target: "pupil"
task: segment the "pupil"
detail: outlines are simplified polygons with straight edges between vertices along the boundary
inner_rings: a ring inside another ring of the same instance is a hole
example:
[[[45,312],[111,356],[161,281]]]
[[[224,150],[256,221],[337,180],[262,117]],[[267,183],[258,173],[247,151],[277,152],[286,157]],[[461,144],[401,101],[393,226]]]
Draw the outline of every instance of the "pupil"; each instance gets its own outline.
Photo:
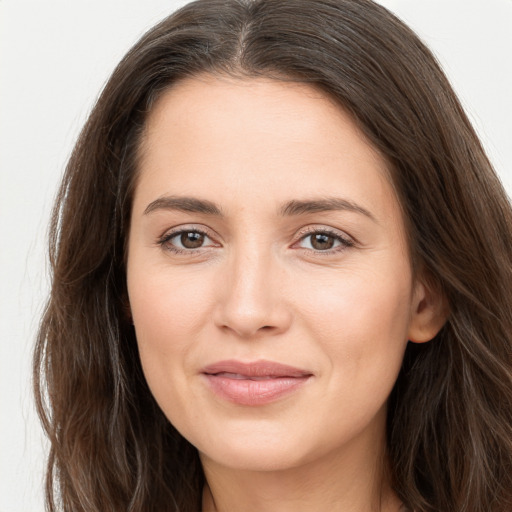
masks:
[[[180,240],[183,247],[191,249],[197,248],[201,247],[204,242],[204,235],[200,233],[194,232],[186,232],[181,234]]]
[[[316,234],[312,236],[311,244],[314,248],[320,250],[326,250],[332,248],[334,244],[334,237],[324,234]]]

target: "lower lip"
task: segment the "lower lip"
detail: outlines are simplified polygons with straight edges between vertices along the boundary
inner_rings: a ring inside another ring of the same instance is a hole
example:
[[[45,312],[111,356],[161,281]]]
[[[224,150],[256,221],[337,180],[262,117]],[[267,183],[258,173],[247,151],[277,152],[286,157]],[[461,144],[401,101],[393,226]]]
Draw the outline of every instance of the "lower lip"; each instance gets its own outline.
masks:
[[[257,406],[271,403],[291,394],[296,391],[306,383],[310,376],[298,377],[280,377],[260,380],[242,379],[237,379],[209,374],[204,374],[209,383],[210,387],[214,393],[227,401],[241,405],[252,406]]]

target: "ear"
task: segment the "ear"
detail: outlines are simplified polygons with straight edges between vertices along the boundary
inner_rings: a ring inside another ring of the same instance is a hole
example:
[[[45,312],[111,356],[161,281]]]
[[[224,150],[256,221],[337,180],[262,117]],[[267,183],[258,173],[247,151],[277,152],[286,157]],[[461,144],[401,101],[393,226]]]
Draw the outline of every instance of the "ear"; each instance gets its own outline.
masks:
[[[424,343],[433,339],[438,333],[446,322],[449,313],[448,302],[439,284],[423,272],[418,277],[414,286],[411,304],[411,317],[409,325],[408,337],[409,341],[416,343]]]

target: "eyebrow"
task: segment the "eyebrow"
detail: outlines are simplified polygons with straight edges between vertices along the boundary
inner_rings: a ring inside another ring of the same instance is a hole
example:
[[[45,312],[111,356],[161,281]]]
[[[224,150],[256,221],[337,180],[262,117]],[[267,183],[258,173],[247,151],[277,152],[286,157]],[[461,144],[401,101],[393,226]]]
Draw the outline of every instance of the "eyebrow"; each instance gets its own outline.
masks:
[[[323,199],[301,200],[293,200],[282,206],[280,213],[284,216],[290,216],[301,215],[311,213],[335,211],[348,211],[361,214],[376,222],[378,221],[370,211],[354,202],[340,198],[325,198]]]
[[[164,196],[153,201],[148,205],[144,211],[144,215],[145,215],[157,210],[176,210],[194,213],[199,213],[216,216],[223,216],[221,209],[214,203],[210,201],[191,197],[173,196]]]
[[[284,204],[279,211],[280,215],[285,216],[298,216],[313,213],[335,211],[348,211],[358,213],[366,216],[375,222],[378,222],[370,211],[354,202],[340,198],[325,198],[323,199],[299,200],[292,200]],[[222,209],[211,201],[192,197],[180,196],[165,196],[156,199],[149,204],[144,211],[144,215],[148,214],[157,210],[174,210],[223,217]]]

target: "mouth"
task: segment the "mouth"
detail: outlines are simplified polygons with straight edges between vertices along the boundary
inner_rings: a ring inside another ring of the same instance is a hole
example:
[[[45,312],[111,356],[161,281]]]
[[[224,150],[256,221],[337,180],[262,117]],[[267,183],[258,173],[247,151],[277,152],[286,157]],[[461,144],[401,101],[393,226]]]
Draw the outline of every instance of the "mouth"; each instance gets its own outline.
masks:
[[[264,405],[278,400],[299,390],[314,374],[310,371],[270,361],[259,361],[248,363],[232,360],[218,362],[203,368],[202,372],[212,392],[222,399],[240,405],[253,406]]]

